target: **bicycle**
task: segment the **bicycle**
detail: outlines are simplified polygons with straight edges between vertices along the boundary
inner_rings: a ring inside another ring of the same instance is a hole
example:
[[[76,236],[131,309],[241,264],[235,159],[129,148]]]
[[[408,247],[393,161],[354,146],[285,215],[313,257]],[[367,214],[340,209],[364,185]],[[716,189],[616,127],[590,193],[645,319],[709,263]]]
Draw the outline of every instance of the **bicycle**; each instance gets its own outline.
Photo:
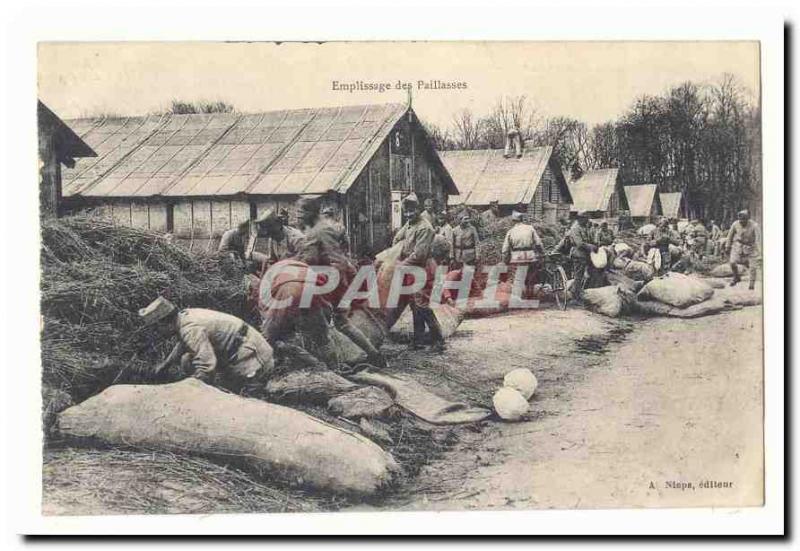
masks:
[[[558,309],[562,310],[566,310],[569,297],[569,292],[567,286],[568,279],[563,265],[563,254],[556,252],[552,252],[544,255],[543,260],[538,271],[538,281],[544,286],[548,287],[554,298]]]

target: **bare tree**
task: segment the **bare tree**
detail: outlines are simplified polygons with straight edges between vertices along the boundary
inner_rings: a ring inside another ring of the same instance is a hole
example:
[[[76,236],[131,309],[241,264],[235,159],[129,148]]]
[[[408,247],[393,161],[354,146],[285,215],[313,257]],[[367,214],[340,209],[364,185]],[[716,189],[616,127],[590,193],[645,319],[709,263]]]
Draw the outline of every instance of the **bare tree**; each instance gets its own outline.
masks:
[[[454,141],[458,149],[474,149],[478,147],[482,132],[483,122],[473,115],[471,111],[465,108],[453,115]]]
[[[522,141],[532,139],[536,122],[536,110],[525,95],[516,96],[501,96],[496,102],[489,115],[483,119],[484,135],[487,145],[491,147],[502,147],[509,131],[513,128],[519,130]]]

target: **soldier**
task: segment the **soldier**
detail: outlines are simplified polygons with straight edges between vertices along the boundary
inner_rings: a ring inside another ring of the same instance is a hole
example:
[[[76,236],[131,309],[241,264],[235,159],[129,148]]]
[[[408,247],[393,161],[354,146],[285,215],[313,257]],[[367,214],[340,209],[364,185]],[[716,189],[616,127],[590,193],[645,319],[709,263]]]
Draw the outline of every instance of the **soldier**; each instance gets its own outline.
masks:
[[[667,218],[663,218],[651,235],[650,240],[647,244],[648,248],[657,248],[660,254],[661,260],[661,265],[659,270],[659,274],[668,272],[672,265],[672,257],[669,245],[681,246],[681,240],[680,235],[670,226],[670,222]]]
[[[756,224],[749,219],[749,211],[743,210],[737,214],[738,220],[732,224],[727,236],[727,247],[730,252],[730,264],[733,274],[733,279],[729,286],[736,286],[741,279],[738,269],[739,264],[749,267],[749,289],[754,290],[757,273],[757,267],[756,263],[760,254],[760,233]]]
[[[483,227],[487,228],[491,225],[497,222],[500,217],[499,204],[497,200],[494,200],[489,203],[489,208],[483,212],[480,216],[481,222]]]
[[[268,238],[268,251],[267,256],[270,264],[288,258],[294,257],[298,252],[304,236],[300,230],[284,224],[283,218],[272,210],[268,210],[259,217],[256,222],[258,226],[260,235]]]
[[[453,248],[454,230],[451,224],[451,218],[449,214],[445,212],[441,212],[438,217],[439,228],[436,235],[442,236],[447,243],[448,247],[448,253],[446,261],[448,265],[453,259],[454,252]]]
[[[613,232],[605,219],[599,226],[595,233],[594,240],[596,245],[601,246],[611,246],[614,242],[615,236]]]
[[[480,240],[475,226],[470,223],[470,217],[466,214],[462,214],[459,225],[453,231],[453,238],[454,260],[461,265],[466,265],[475,266],[478,260],[477,248]]]
[[[571,289],[571,293],[574,299],[579,299],[582,292],[590,265],[590,254],[597,251],[597,246],[591,241],[593,240],[589,226],[589,220],[586,212],[580,212],[567,233],[568,241],[571,247],[570,254],[570,258],[572,262],[572,274],[573,284]]]
[[[229,256],[237,264],[243,267],[248,271],[260,271],[263,267],[264,263],[268,260],[267,256],[254,250],[256,242],[257,233],[251,221],[247,220],[242,222],[234,228],[229,229],[222,234],[218,248],[218,252]]]
[[[706,250],[708,236],[708,232],[704,224],[704,219],[696,219],[687,232],[691,241],[691,250],[694,257],[699,260],[703,258]]]
[[[427,278],[425,287],[410,297],[401,297],[401,311],[407,302],[411,307],[413,322],[413,336],[411,348],[415,350],[421,348],[426,326],[429,330],[431,337],[431,350],[438,352],[444,351],[444,340],[439,322],[429,304],[430,298],[430,292],[433,282],[433,274],[429,264],[431,250],[435,235],[433,228],[421,215],[417,196],[413,192],[403,199],[403,216],[407,221],[394,237],[394,243],[403,243],[400,257],[402,264],[419,267],[425,269]]]
[[[321,218],[328,222],[339,234],[339,242],[343,249],[347,249],[348,245],[347,235],[345,227],[336,219],[335,209],[331,206],[326,206],[320,211]]]
[[[434,204],[432,199],[428,198],[424,200],[424,208],[420,215],[423,219],[424,218],[435,230],[437,226],[434,213]]]
[[[523,266],[527,266],[527,270],[524,288],[527,294],[532,290],[538,276],[538,271],[541,266],[541,258],[544,253],[544,246],[538,234],[533,226],[524,222],[522,213],[516,211],[511,214],[515,225],[506,233],[502,248],[502,256],[504,263],[510,266],[509,281],[513,281],[518,269]]]
[[[707,250],[708,254],[715,256],[719,256],[719,241],[722,236],[722,232],[721,228],[717,224],[715,220],[711,220],[710,225],[709,240]]]
[[[347,309],[339,306],[340,301],[358,270],[342,249],[341,225],[332,224],[330,220],[320,216],[320,206],[318,198],[304,197],[298,203],[299,217],[306,231],[296,258],[305,263],[312,269],[316,266],[329,266],[335,268],[339,275],[339,284],[336,289],[323,298],[332,312],[333,321],[336,328],[348,337],[367,354],[369,362],[379,366],[385,366],[385,360],[380,352],[374,347],[369,339],[356,327],[349,322]],[[319,315],[316,308],[311,308],[307,315],[312,316]]]
[[[260,333],[240,319],[225,313],[199,308],[188,308],[180,311],[173,303],[162,297],[158,297],[148,306],[139,310],[139,314],[146,325],[157,325],[160,333],[165,338],[177,336],[179,341],[165,360],[155,368],[156,374],[179,360],[183,372],[206,382],[215,382],[233,392],[251,394],[262,388],[274,366],[273,350]]]

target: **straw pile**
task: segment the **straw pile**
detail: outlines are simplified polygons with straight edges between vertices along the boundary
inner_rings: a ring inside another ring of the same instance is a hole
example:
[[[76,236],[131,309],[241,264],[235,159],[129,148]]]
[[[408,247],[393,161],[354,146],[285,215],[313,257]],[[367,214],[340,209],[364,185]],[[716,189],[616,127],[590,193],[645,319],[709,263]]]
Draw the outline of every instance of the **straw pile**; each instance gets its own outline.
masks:
[[[481,261],[484,265],[492,265],[502,262],[502,246],[507,232],[514,224],[510,217],[504,217],[489,225],[486,229],[487,236],[479,243],[479,253]],[[557,244],[561,237],[559,228],[556,226],[534,222],[533,226],[544,244],[545,250],[550,250]]]
[[[216,256],[191,254],[159,234],[143,230],[116,226],[105,220],[85,217],[77,217],[46,221],[42,228],[42,280],[41,285],[43,385],[67,393],[78,402],[114,383],[147,381],[152,367],[173,343],[163,342],[149,329],[142,327],[136,311],[159,295],[166,296],[180,307],[192,306],[212,308],[242,317],[245,301],[243,275]]]
[[[201,458],[182,456],[164,452],[145,452],[116,449],[97,450],[63,448],[46,451],[43,472],[43,513],[48,514],[90,515],[107,514],[165,514],[169,513],[202,514],[233,512],[303,512],[338,509],[345,501],[328,496],[320,498],[258,482],[233,466],[222,466]]]

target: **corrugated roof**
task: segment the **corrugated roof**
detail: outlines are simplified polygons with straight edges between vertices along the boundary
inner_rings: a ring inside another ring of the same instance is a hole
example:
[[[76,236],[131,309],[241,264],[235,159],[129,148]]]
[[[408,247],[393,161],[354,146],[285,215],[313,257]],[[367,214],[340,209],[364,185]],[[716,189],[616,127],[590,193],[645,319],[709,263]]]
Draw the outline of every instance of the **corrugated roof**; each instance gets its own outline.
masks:
[[[529,203],[535,192],[552,154],[552,147],[524,149],[522,158],[504,158],[502,149],[443,151],[438,152],[444,165],[458,187],[460,195],[449,200],[452,204],[486,205],[495,200],[502,205],[514,205],[518,203]]]
[[[657,201],[657,214],[661,214],[660,202],[657,193],[657,186],[653,184],[644,184],[646,185],[625,186],[624,189],[628,203],[631,217],[649,217],[651,212],[653,202]]]
[[[69,124],[98,154],[97,158],[79,161],[74,168],[63,172],[63,192],[65,196],[78,195],[90,197],[203,196],[245,194],[313,194],[331,191],[345,192],[394,126],[409,109],[405,104],[379,104],[328,108],[274,111],[256,114],[198,114],[74,120]]]
[[[682,192],[673,192],[669,193],[659,193],[660,199],[664,217],[677,218],[680,216],[680,211],[682,196]]]
[[[618,172],[617,168],[610,168],[608,169],[598,169],[585,172],[579,179],[570,183],[569,186],[575,208],[578,212],[587,211],[591,212],[598,211],[606,211],[608,207],[610,199],[615,189]]]

